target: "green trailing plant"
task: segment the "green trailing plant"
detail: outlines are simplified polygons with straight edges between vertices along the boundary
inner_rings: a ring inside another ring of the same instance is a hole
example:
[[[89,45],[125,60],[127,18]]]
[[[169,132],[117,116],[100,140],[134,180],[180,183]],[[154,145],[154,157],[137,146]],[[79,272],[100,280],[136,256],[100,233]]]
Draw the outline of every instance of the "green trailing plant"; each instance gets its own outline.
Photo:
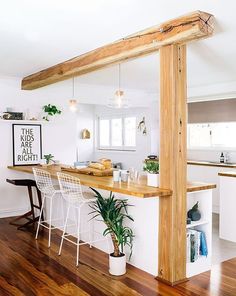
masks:
[[[47,154],[45,155],[44,156],[45,161],[46,159],[46,164],[50,164],[50,162],[56,162],[52,159],[55,157],[51,154]]]
[[[132,217],[128,213],[127,209],[130,205],[128,204],[127,200],[116,199],[113,193],[111,191],[108,198],[103,197],[97,190],[91,188],[94,192],[97,199],[90,206],[92,210],[89,214],[93,215],[91,219],[94,219],[101,216],[103,220],[106,225],[106,228],[103,233],[103,236],[110,235],[113,243],[114,251],[112,254],[115,257],[119,257],[123,255],[124,251],[124,247],[125,245],[129,246],[130,250],[130,254],[129,259],[132,255],[132,251],[134,234],[130,227],[124,226],[124,222],[126,219],[134,221]]]
[[[47,115],[43,117],[44,120],[49,121],[49,116],[53,116],[57,114],[61,114],[61,110],[59,110],[55,105],[47,104],[49,105],[45,105],[43,106],[43,110],[46,114],[47,112]]]
[[[156,161],[148,161],[146,162],[145,163],[143,169],[149,173],[154,174],[158,174],[159,172],[159,163]]]

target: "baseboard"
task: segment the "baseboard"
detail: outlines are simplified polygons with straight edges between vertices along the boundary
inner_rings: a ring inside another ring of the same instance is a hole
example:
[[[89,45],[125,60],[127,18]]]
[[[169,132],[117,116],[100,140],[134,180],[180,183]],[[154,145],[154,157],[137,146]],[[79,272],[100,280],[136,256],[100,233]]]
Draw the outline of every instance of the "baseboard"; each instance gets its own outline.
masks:
[[[29,210],[28,207],[27,208],[9,209],[1,209],[0,212],[0,218],[4,218],[17,216],[21,215],[25,213]]]

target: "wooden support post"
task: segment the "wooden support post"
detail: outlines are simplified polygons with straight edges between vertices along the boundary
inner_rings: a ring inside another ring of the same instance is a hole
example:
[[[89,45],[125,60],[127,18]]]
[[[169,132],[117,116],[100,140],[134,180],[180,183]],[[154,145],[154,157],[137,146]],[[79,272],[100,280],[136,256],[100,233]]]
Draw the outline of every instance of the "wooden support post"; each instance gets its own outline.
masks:
[[[186,146],[186,133],[187,125],[186,112],[187,108],[186,97],[186,45],[170,45],[160,49],[160,142],[160,187],[170,189],[174,192],[170,197],[160,198],[159,240],[159,262],[158,279],[172,285],[176,284],[186,279],[186,189],[187,185],[186,174],[187,167]]]

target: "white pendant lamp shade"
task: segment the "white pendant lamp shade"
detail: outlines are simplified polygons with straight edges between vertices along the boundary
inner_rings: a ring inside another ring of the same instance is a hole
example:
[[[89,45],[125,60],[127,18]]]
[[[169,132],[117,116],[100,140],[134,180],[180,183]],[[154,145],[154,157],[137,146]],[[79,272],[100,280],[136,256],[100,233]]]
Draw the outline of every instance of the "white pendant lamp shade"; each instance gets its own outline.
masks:
[[[76,112],[77,110],[77,100],[75,99],[70,99],[69,102],[69,107],[72,112]]]
[[[75,78],[73,77],[72,93],[72,99],[69,100],[69,107],[72,112],[76,112],[77,110],[77,100],[75,98]]]
[[[119,66],[119,73],[118,82],[119,86],[118,90],[115,91],[114,98],[109,99],[108,106],[112,108],[128,108],[129,106],[129,101],[126,99],[125,98],[124,93],[125,92],[120,89],[120,63]]]

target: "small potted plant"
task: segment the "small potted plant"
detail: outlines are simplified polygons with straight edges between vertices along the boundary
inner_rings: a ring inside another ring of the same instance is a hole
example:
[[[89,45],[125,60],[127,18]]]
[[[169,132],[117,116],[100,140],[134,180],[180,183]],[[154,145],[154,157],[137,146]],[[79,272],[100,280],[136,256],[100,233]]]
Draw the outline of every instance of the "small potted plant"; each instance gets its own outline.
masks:
[[[156,161],[149,161],[145,162],[143,170],[147,172],[147,185],[149,186],[158,187],[159,185],[159,163]]]
[[[128,213],[127,208],[130,206],[127,202],[127,200],[116,199],[113,193],[111,192],[108,198],[103,197],[99,192],[92,188],[91,189],[95,192],[97,200],[93,202],[90,206],[93,211],[89,214],[93,214],[92,219],[96,218],[101,216],[106,226],[106,228],[103,233],[104,236],[109,235],[111,236],[113,246],[114,250],[109,256],[109,270],[110,274],[118,276],[122,275],[126,273],[126,256],[124,252],[124,246],[127,245],[130,249],[130,253],[129,260],[132,254],[133,241],[134,235],[132,230],[130,227],[124,226],[124,221],[127,219],[133,221],[133,219]]]
[[[44,105],[43,108],[43,110],[47,115],[43,117],[44,120],[49,121],[49,116],[53,116],[57,114],[61,114],[61,110],[59,110],[55,105],[47,104],[49,105]]]
[[[52,164],[53,163],[55,163],[55,160],[53,158],[55,157],[51,154],[47,154],[45,155],[44,155],[43,159],[45,160],[45,164],[44,162],[43,166],[48,166]]]

